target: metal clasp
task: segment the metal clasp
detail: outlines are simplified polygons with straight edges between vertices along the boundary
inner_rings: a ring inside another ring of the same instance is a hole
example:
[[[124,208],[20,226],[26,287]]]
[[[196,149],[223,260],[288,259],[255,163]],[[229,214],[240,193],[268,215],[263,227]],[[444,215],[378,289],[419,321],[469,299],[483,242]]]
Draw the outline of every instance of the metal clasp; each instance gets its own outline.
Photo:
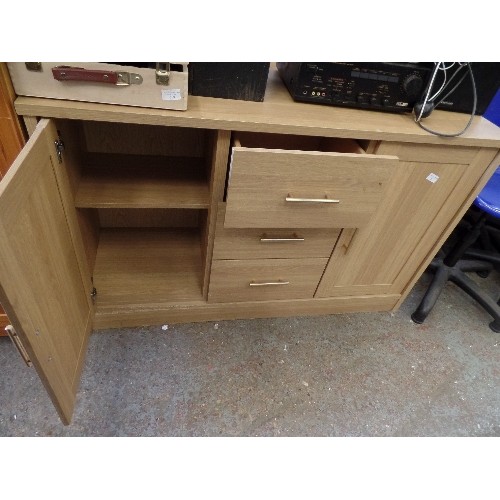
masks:
[[[160,62],[156,63],[156,72],[155,70],[156,78],[156,83],[159,85],[167,85],[169,84],[170,72],[170,63],[158,63]]]
[[[127,86],[132,84],[136,84],[138,85],[142,84],[143,80],[143,78],[140,74],[125,72],[117,72],[117,81],[116,85],[119,86]]]

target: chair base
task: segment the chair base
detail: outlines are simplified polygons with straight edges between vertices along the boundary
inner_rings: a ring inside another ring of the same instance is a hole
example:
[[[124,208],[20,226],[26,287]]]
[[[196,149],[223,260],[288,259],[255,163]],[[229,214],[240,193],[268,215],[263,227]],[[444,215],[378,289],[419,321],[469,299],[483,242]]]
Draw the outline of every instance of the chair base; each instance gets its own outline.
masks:
[[[418,307],[410,317],[414,322],[419,324],[423,323],[436,303],[447,282],[452,281],[473,298],[493,317],[493,321],[489,325],[490,329],[500,334],[500,305],[496,302],[487,294],[472,280],[465,274],[466,272],[489,273],[492,269],[494,265],[490,262],[475,260],[460,260],[453,266],[449,266],[444,263],[442,257],[436,257],[429,266],[427,270],[434,271],[434,277]]]

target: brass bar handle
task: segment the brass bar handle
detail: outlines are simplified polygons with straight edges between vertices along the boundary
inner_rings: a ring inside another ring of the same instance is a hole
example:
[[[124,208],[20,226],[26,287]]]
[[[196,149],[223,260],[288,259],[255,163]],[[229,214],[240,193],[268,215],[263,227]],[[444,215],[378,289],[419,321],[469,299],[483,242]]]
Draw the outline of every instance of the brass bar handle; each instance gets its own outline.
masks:
[[[291,283],[288,281],[277,281],[275,282],[259,282],[257,283],[253,282],[249,283],[249,286],[268,286],[283,285],[287,285]]]
[[[340,203],[340,200],[336,199],[330,199],[325,196],[324,198],[305,198],[293,197],[289,195],[285,198],[286,203],[287,202],[309,203]]]
[[[8,324],[5,328],[5,330],[20,354],[27,366],[30,367],[32,366],[32,363],[27,352],[24,347],[13,326]]]

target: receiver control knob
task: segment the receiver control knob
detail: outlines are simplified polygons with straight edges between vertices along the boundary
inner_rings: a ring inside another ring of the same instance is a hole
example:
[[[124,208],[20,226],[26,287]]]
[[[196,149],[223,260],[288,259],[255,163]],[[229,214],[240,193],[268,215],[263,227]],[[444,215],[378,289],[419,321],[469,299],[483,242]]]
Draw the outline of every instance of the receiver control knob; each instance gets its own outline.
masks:
[[[402,84],[404,90],[408,97],[413,98],[418,97],[422,89],[423,83],[422,78],[417,74],[409,74],[404,80]]]

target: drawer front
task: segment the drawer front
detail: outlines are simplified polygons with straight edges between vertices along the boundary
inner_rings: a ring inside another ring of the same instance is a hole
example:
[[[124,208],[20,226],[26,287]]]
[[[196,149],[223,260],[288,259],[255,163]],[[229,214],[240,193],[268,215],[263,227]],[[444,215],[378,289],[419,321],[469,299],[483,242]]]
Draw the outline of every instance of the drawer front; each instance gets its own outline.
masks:
[[[315,227],[319,228],[360,227],[366,225],[382,199],[384,191],[392,170],[398,163],[398,158],[368,154],[309,152],[258,149],[235,147],[233,151],[227,200],[225,227],[287,228]]]
[[[225,204],[220,204],[219,208],[213,255],[213,259],[265,259],[288,258],[301,258],[324,257],[329,258],[340,233],[340,229],[280,229],[224,228]]]
[[[226,302],[259,301],[306,298],[313,298],[316,289],[328,260],[324,259],[264,259],[242,260],[225,260],[213,261],[212,266],[208,299],[211,302]]]

